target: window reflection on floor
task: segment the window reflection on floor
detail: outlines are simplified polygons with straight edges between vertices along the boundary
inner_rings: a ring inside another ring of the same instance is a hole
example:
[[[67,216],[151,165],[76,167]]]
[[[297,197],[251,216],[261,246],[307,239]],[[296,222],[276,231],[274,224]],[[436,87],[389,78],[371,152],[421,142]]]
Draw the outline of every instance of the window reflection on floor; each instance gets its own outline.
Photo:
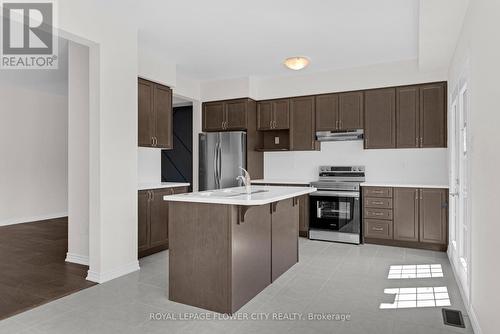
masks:
[[[379,308],[382,309],[415,308],[420,307],[437,307],[450,306],[451,304],[448,292],[447,287],[444,286],[440,287],[421,287],[399,288],[392,288],[384,289],[384,293],[389,294],[395,294],[394,303],[381,303]]]
[[[391,265],[389,270],[388,279],[402,279],[425,278],[435,278],[444,277],[441,264],[424,264],[422,265]]]

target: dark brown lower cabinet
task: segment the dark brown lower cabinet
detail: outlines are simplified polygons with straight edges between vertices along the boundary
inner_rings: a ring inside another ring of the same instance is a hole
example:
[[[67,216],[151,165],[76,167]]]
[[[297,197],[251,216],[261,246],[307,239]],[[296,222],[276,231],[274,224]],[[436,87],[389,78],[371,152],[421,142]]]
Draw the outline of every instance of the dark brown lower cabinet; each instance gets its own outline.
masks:
[[[420,241],[422,242],[436,244],[446,244],[448,239],[447,235],[448,215],[448,191],[444,189],[420,189],[419,192],[420,201],[419,210]]]
[[[272,216],[271,226],[272,226],[271,234],[272,256],[271,262],[272,266],[271,280],[274,281],[298,261],[298,248],[299,214],[299,207],[298,198],[293,198],[277,202],[271,204]]]
[[[446,251],[448,242],[448,190],[436,188],[406,188],[402,187],[388,188],[386,192],[381,188],[365,187],[363,192],[364,196],[377,192],[384,198],[369,198],[365,197],[363,213],[364,221],[364,234],[365,242],[372,243]],[[381,209],[379,203],[383,204],[390,201],[393,209]]]
[[[144,257],[163,250],[168,249],[168,204],[163,200],[163,196],[174,194],[183,193],[188,191],[188,187],[177,187],[175,188],[166,188],[147,190],[142,190],[138,192],[138,253],[139,257]]]
[[[393,194],[394,214],[393,212],[394,220],[394,240],[407,241],[413,241],[415,242],[419,240],[418,228],[419,224],[418,217],[419,217],[418,208],[418,189],[412,188],[394,188]]]

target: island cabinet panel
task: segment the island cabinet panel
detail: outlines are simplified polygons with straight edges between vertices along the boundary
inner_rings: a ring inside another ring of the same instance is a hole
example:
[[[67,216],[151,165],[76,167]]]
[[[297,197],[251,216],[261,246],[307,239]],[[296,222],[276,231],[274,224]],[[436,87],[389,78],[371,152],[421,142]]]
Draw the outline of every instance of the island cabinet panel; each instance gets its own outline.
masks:
[[[318,146],[318,145],[315,139],[315,97],[302,97],[300,98],[295,98],[291,99],[290,108],[290,121],[291,125],[290,138],[290,149],[295,151],[308,150],[315,150]]]
[[[375,149],[396,148],[396,136],[395,91],[394,87],[385,89],[378,89],[370,90],[365,92],[364,132],[365,138],[364,144],[366,149]]]
[[[271,204],[272,218],[272,233],[271,231],[272,241],[271,243],[272,247],[272,274],[271,278],[273,282],[291,267],[298,262],[298,242],[299,220],[299,207],[298,198],[293,198],[277,202]]]
[[[232,278],[232,303],[231,308],[233,311],[240,308],[271,283],[271,218],[269,205],[263,205],[261,206],[254,206],[246,208],[242,207],[233,207],[233,218],[231,222],[231,227],[232,241],[231,245],[232,253],[232,266],[231,270]],[[243,209],[247,209],[244,215],[244,219],[240,216]]]
[[[394,240],[409,241],[419,241],[418,216],[419,216],[418,211],[418,189],[412,188],[394,188]]]
[[[169,300],[223,313],[231,313],[231,222],[234,215],[230,205],[217,205],[198,203],[176,202],[169,202],[169,221],[170,240],[169,261]]]

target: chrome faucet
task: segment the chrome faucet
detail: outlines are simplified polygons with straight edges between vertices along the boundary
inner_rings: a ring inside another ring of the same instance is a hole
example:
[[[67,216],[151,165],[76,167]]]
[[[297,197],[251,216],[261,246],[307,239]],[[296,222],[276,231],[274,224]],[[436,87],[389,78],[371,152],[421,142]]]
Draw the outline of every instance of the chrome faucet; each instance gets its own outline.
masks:
[[[251,194],[251,178],[249,173],[244,168],[240,167],[240,169],[244,172],[244,176],[242,175],[241,175],[236,178],[237,180],[241,180],[245,187],[246,192],[247,194]]]

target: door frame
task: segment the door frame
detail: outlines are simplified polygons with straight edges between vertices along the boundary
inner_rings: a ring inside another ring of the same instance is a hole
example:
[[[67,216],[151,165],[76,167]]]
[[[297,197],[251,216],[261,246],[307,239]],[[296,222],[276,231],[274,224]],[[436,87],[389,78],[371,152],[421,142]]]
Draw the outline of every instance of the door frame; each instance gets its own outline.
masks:
[[[467,62],[464,70],[452,92],[449,93],[449,132],[451,135],[449,137],[449,161],[450,169],[449,178],[450,189],[449,193],[450,213],[450,219],[448,256],[451,264],[465,304],[470,309],[472,273],[471,240],[472,229],[471,210],[471,184],[470,180],[471,172],[471,134],[470,99],[471,95],[470,91],[468,71],[468,62]],[[467,272],[463,272],[460,258],[462,247],[465,242],[466,255],[467,261]],[[464,220],[467,227],[467,232],[468,236],[464,243],[460,242],[462,237],[461,224]],[[462,150],[462,145],[466,145],[467,155],[466,159],[462,160],[461,154]],[[465,138],[461,135],[464,121],[466,122],[466,128]],[[467,193],[466,200],[462,202],[463,195],[462,191],[465,187]],[[464,103],[463,94],[467,92],[467,98]],[[459,181],[457,185],[457,178]]]

